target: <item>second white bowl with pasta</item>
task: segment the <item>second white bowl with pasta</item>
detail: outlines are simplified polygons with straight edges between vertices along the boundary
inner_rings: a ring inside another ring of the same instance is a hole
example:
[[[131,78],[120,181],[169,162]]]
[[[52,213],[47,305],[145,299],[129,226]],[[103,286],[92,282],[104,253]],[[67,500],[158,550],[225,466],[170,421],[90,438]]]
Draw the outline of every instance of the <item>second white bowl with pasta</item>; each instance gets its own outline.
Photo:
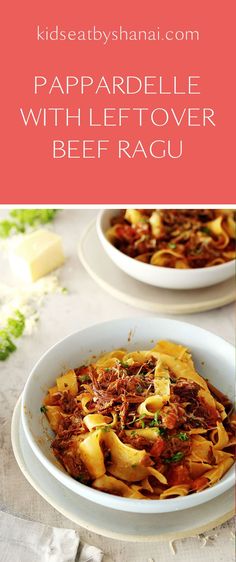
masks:
[[[97,233],[100,241],[106,253],[113,262],[123,271],[130,276],[140,281],[151,285],[168,289],[186,290],[187,289],[198,289],[220,283],[229,279],[235,275],[235,259],[225,263],[208,267],[200,267],[192,269],[179,269],[154,265],[140,261],[130,257],[115,247],[107,237],[107,232],[111,226],[111,219],[120,213],[118,209],[107,209],[101,211],[97,218]]]
[[[139,513],[159,513],[185,509],[192,507],[208,501],[229,489],[234,484],[234,474],[233,467],[229,468],[231,461],[227,465],[228,471],[222,470],[213,486],[202,491],[181,497],[173,497],[166,499],[134,499],[104,492],[77,481],[69,475],[55,458],[52,452],[51,445],[54,435],[44,415],[40,410],[46,393],[49,387],[53,387],[58,376],[85,363],[95,361],[94,357],[118,348],[125,348],[130,352],[136,350],[147,350],[154,347],[156,340],[167,340],[187,347],[192,354],[195,367],[200,374],[232,399],[234,387],[234,350],[230,344],[213,334],[190,324],[169,319],[157,318],[145,318],[123,319],[96,325],[70,335],[48,350],[38,362],[30,374],[23,393],[21,414],[25,434],[29,444],[34,453],[48,471],[58,480],[76,494],[101,505],[120,510]],[[95,450],[94,465],[97,461]],[[217,453],[218,462],[221,455]],[[175,359],[172,355],[172,366]],[[151,419],[151,425],[155,424]]]

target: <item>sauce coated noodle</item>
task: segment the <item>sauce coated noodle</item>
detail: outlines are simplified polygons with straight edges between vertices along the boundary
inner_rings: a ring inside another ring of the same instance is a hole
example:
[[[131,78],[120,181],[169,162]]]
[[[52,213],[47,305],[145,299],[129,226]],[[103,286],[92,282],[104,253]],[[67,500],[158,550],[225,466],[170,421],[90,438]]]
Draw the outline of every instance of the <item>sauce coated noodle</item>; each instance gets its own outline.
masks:
[[[234,210],[219,209],[206,209],[160,210],[146,209],[142,210],[128,209],[121,212],[111,220],[111,227],[107,232],[107,237],[116,248],[127,255],[137,260],[157,266],[181,269],[208,267],[221,264],[236,258],[235,246],[236,230],[235,214]]]
[[[49,389],[42,407],[55,434],[52,446],[54,454],[72,477],[87,485],[106,492],[129,498],[146,499],[162,499],[190,494],[211,486],[220,479],[233,463],[234,428],[235,424],[230,401],[218,390],[204,380],[196,371],[189,351],[181,345],[161,340],[152,349],[128,353],[122,349],[113,351],[102,356],[94,363],[70,370],[56,379],[56,385]]]

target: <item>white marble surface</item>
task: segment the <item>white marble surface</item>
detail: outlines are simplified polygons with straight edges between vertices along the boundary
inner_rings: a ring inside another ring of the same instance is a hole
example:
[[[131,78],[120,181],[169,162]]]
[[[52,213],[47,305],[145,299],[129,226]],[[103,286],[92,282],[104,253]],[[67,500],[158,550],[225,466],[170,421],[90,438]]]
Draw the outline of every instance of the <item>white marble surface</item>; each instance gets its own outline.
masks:
[[[61,284],[68,288],[68,294],[49,295],[45,300],[40,312],[40,319],[36,332],[31,336],[24,336],[20,342],[18,350],[5,362],[0,362],[0,420],[1,424],[0,445],[2,452],[0,459],[1,493],[1,505],[11,513],[27,516],[33,519],[57,526],[76,528],[74,524],[58,513],[39,496],[21,474],[13,456],[10,440],[10,425],[13,408],[33,365],[44,351],[58,340],[73,331],[95,323],[115,318],[133,316],[144,316],[146,313],[116,300],[101,289],[87,274],[77,258],[77,246],[80,235],[87,224],[96,214],[96,210],[66,210],[60,212],[54,223],[54,228],[63,238],[67,260],[59,275]],[[152,562],[166,561],[172,558],[177,562],[194,561],[221,561],[234,562],[233,526],[232,521],[208,533],[207,540],[198,537],[175,541],[174,545],[175,555],[168,543],[133,544],[107,539],[79,528],[82,539],[102,548],[106,554],[105,562]],[[235,329],[234,320],[234,304],[210,312],[181,316],[179,318],[213,331],[233,343]],[[10,271],[7,260],[0,253],[0,281],[14,285],[16,281]],[[6,210],[0,209],[0,218],[6,215]]]

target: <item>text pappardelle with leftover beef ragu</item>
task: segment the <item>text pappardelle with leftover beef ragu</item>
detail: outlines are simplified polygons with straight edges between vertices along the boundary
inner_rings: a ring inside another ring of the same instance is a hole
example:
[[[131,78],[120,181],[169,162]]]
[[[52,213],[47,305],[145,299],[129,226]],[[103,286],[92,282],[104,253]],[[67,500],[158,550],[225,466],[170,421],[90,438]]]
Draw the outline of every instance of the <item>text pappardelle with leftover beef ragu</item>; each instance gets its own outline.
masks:
[[[187,495],[204,489],[216,483],[233,464],[234,431],[236,423],[230,400],[196,372],[191,356],[186,347],[166,341],[160,341],[150,350],[128,352],[122,349],[115,350],[100,357],[96,362],[73,369],[58,377],[55,386],[49,389],[41,409],[46,415],[52,429],[56,435],[51,445],[54,454],[71,476],[82,483],[102,491],[132,499],[162,499]]]
[[[141,210],[133,209],[125,209],[111,219],[111,226],[106,233],[108,240],[120,251],[130,257],[142,262],[157,266],[184,269],[208,267],[222,264],[236,258],[235,240],[236,234],[235,210],[219,209],[145,209]]]

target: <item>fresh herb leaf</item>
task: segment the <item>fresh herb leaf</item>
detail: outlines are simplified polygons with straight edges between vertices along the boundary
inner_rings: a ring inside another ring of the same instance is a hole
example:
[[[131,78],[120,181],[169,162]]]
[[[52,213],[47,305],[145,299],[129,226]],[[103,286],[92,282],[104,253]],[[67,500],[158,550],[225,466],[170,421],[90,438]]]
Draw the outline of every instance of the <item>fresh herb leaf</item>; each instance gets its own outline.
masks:
[[[1,330],[0,333],[0,361],[3,361],[7,359],[10,354],[11,353],[16,350],[16,347],[6,330]]]
[[[153,420],[150,422],[149,426],[152,427],[156,427],[154,426],[159,425],[160,421],[161,420],[158,420],[159,415],[159,411],[155,412]]]
[[[12,352],[16,350],[16,346],[13,340],[12,342],[12,337],[17,338],[21,336],[24,330],[25,326],[25,318],[23,314],[18,310],[14,310],[14,316],[9,317],[6,322],[6,324],[4,328],[0,330],[0,361],[6,360]]]
[[[171,462],[177,462],[181,460],[184,456],[184,453],[180,451],[178,452],[173,455],[171,460],[173,461]]]
[[[19,227],[15,222],[7,220],[2,220],[0,223],[0,238],[8,238],[11,234],[19,232],[22,232],[22,228]]]
[[[120,365],[124,368],[126,369],[129,368],[129,364],[127,363],[125,363],[121,361],[119,361]]]
[[[136,422],[137,422],[141,420],[146,417],[146,414],[142,414],[137,418],[133,420]]]
[[[160,436],[165,435],[166,431],[166,429],[162,427],[160,427],[158,428],[159,434]]]
[[[45,224],[52,221],[55,217],[57,210],[55,209],[15,209],[10,212],[10,216],[16,220],[18,224],[25,226],[26,225],[33,226],[36,224]]]
[[[8,318],[7,323],[7,329],[9,333],[13,336],[17,338],[21,336],[24,330],[25,326],[25,317],[19,310],[15,310],[14,314],[16,315],[13,317]]]
[[[205,226],[200,229],[203,233],[210,235],[211,235],[211,230],[206,226]]]
[[[142,414],[137,418],[133,417],[132,421],[128,423],[130,424],[127,425],[131,425],[137,422],[140,422],[141,423],[141,427],[144,428],[145,428],[145,423],[142,419],[146,417],[146,414]]]
[[[184,457],[184,453],[180,451],[176,453],[172,456],[172,457],[164,459],[165,464],[166,463],[179,462]]]
[[[11,235],[19,232],[24,233],[27,226],[36,226],[41,224],[45,224],[52,221],[55,217],[58,210],[54,209],[15,209],[10,212],[10,216],[15,220],[9,220],[7,219],[0,221],[0,238],[7,238]]]
[[[40,412],[44,413],[45,415],[47,411],[47,407],[44,405],[40,407]]]
[[[187,441],[189,439],[188,435],[184,432],[180,432],[177,436],[179,439],[183,441]]]
[[[133,437],[137,436],[137,432],[134,430],[132,431],[131,432],[131,436]]]
[[[174,243],[169,243],[168,246],[169,248],[174,249],[176,248],[176,244]]]
[[[159,411],[157,411],[158,412],[155,412],[154,416],[154,420],[157,424],[158,423]]]
[[[20,337],[24,331],[25,325],[25,318],[23,314],[18,310],[14,311],[14,316],[8,318],[6,323],[6,327],[0,331],[0,360],[2,361],[7,359],[12,352],[16,350],[16,346],[12,340],[12,336],[16,338]]]
[[[88,381],[90,382],[91,380],[89,376],[90,375],[85,374],[83,375],[79,375],[79,377],[78,378],[81,383],[87,382]]]

